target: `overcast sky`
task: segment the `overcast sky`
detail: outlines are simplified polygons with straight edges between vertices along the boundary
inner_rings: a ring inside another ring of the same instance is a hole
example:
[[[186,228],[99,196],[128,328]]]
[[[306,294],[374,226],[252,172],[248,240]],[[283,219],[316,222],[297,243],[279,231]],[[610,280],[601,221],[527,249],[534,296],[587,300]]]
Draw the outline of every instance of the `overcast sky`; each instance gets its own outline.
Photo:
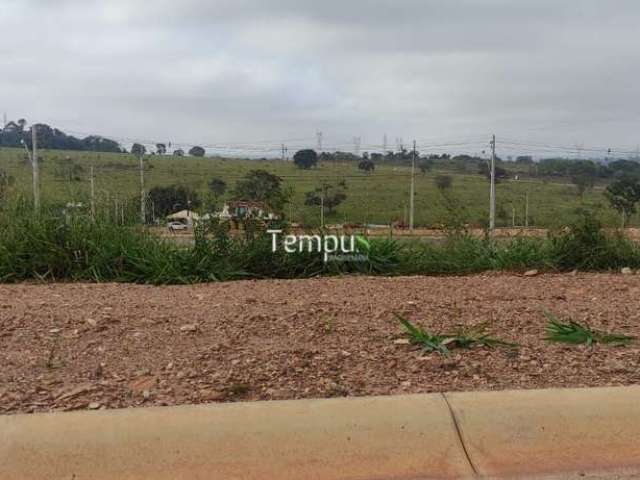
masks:
[[[250,143],[302,139],[315,143],[316,130],[322,130],[327,148],[350,143],[354,136],[361,136],[363,147],[382,143],[385,132],[391,146],[398,136],[425,145],[443,143],[471,143],[468,148],[479,149],[493,131],[502,140],[635,149],[640,140],[640,1],[634,0],[148,0],[0,0],[0,108],[9,118],[48,123],[70,131],[136,139],[208,144]]]

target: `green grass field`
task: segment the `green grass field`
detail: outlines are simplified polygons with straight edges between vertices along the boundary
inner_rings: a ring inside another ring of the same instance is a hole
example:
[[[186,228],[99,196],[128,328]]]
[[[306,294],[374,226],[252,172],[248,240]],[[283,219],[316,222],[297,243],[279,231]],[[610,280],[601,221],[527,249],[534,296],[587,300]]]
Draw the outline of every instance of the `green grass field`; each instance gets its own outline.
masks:
[[[277,160],[249,160],[161,156],[147,156],[145,176],[147,190],[153,186],[177,184],[190,187],[204,195],[207,191],[207,182],[215,176],[224,179],[229,187],[226,197],[230,197],[236,180],[252,169],[264,169],[282,177],[285,185],[293,187],[295,194],[291,211],[294,221],[317,226],[320,220],[320,208],[304,206],[304,193],[327,183],[346,182],[348,199],[326,218],[326,223],[359,223],[386,224],[393,220],[403,220],[409,201],[410,168],[401,166],[378,165],[372,174],[361,173],[354,164],[323,164],[312,170],[300,170],[291,163]],[[94,165],[96,197],[99,208],[110,209],[116,199],[127,202],[129,215],[137,215],[139,177],[136,158],[131,155],[83,152],[41,151],[41,193],[43,202],[88,202],[90,191],[89,170]],[[619,225],[619,215],[609,207],[602,193],[602,186],[589,190],[581,200],[572,184],[526,178],[519,180],[508,180],[497,184],[497,226],[511,226],[514,208],[516,225],[524,225],[525,195],[529,194],[529,226],[558,227],[570,221],[576,209],[581,206],[594,210],[606,226]],[[457,214],[466,223],[476,226],[485,225],[488,214],[489,185],[487,180],[474,172],[465,173],[439,170],[424,174],[417,172],[415,225],[428,227],[448,222],[452,216],[433,181],[437,174],[448,174],[454,178],[450,195],[460,207]],[[13,192],[31,195],[31,166],[25,161],[26,153],[19,149],[0,149],[0,167],[15,178]],[[632,218],[630,224],[637,225],[637,218]]]

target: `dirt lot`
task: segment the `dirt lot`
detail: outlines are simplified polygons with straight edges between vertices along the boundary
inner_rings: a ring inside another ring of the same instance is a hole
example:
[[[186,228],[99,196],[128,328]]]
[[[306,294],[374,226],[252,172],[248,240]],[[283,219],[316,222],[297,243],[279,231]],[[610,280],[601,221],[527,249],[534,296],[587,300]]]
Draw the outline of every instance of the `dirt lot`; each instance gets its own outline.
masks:
[[[0,413],[109,408],[207,402],[389,394],[463,390],[640,384],[640,343],[625,347],[597,346],[592,348],[550,345],[543,341],[545,322],[542,306],[595,327],[640,336],[640,276],[597,274],[522,276],[493,274],[467,277],[335,278],[288,281],[249,281],[191,286],[156,287],[135,285],[91,284],[0,285]],[[487,321],[492,334],[522,345],[517,351],[503,348],[455,350],[450,358],[424,353],[401,340],[404,336],[391,312],[399,311],[436,333]]]

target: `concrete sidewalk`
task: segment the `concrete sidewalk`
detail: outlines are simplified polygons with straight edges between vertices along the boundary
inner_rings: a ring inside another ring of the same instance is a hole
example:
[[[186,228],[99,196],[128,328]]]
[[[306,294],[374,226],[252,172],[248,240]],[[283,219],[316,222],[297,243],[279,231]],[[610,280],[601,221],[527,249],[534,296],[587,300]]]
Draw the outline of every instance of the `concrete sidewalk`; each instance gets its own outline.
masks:
[[[384,397],[266,402],[9,416],[0,417],[0,480],[67,479],[81,480],[204,479],[364,480],[369,479],[488,478],[640,478],[640,387],[596,389],[481,392]]]

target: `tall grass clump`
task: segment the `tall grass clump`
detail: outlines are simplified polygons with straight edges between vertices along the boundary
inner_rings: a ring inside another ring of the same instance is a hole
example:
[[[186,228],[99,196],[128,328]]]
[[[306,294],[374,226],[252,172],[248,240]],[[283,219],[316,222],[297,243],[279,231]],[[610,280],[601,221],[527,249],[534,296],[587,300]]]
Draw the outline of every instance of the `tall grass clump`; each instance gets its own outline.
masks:
[[[570,270],[575,269],[596,271],[605,270],[614,270],[623,267],[640,267],[640,252],[636,244],[624,237],[622,233],[608,234],[603,230],[601,222],[591,213],[583,211],[570,226],[549,236],[546,252],[549,264],[560,270]]]
[[[441,244],[429,243],[415,243],[406,249],[407,254],[403,261],[406,273],[411,274],[467,274],[493,270],[518,271],[534,268],[543,268],[550,267],[544,248],[544,241],[540,239],[522,238],[511,240],[498,241],[488,238],[478,238],[464,233],[448,236]]]
[[[358,249],[353,258],[325,262],[321,252],[304,250],[288,254],[282,247],[273,251],[271,235],[266,232],[267,227],[280,229],[286,234],[286,223],[266,225],[247,219],[240,236],[232,236],[228,223],[212,220],[195,225],[193,245],[182,246],[154,235],[141,226],[117,224],[99,216],[95,220],[86,214],[64,212],[61,208],[44,207],[36,214],[29,202],[17,201],[0,209],[0,282],[14,282],[32,279],[52,281],[66,280],[135,282],[161,284],[179,284],[252,278],[305,278],[323,275],[360,274],[375,275],[417,275],[465,274],[494,270],[519,271],[534,268],[551,271],[573,270],[610,270],[626,266],[640,268],[640,251],[635,244],[618,234],[608,235],[593,217],[585,215],[565,230],[556,232],[545,239],[523,238],[500,240],[473,237],[463,229],[452,229],[442,242],[357,238]],[[317,231],[320,238],[327,232]]]
[[[179,268],[184,263],[179,260],[185,254],[177,248],[138,229],[114,224],[100,219],[94,221],[84,216],[65,216],[44,207],[40,213],[34,213],[26,205],[18,205],[10,210],[4,210],[0,215],[0,280],[7,282],[31,279],[58,280],[125,281],[159,283],[178,280],[187,273]]]

